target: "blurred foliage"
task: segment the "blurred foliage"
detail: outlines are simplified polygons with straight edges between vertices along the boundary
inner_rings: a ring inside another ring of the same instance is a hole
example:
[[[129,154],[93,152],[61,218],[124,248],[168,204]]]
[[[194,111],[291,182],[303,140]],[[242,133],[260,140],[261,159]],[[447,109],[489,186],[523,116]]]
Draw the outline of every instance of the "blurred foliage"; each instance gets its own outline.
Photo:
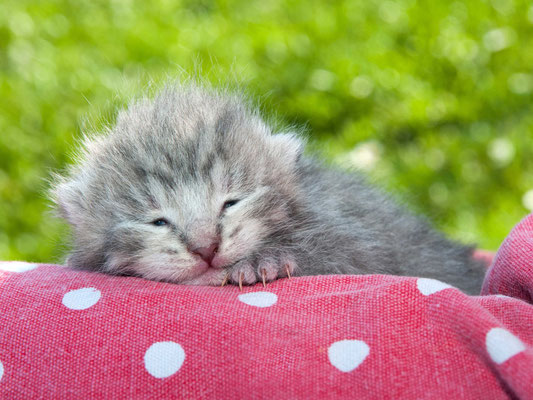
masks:
[[[533,116],[531,109],[533,90],[533,5],[523,0],[470,0],[466,1],[388,0],[329,1],[319,0],[236,0],[128,1],[8,0],[0,3],[0,259],[23,259],[33,261],[58,261],[66,228],[50,216],[46,194],[49,171],[64,168],[85,126],[96,127],[114,118],[116,107],[124,105],[134,88],[141,88],[151,80],[160,81],[179,72],[205,71],[213,80],[236,80],[261,101],[263,109],[292,124],[306,126],[313,143],[334,161],[366,170],[372,179],[433,220],[436,225],[459,240],[477,242],[484,248],[495,249],[515,223],[533,208]]]

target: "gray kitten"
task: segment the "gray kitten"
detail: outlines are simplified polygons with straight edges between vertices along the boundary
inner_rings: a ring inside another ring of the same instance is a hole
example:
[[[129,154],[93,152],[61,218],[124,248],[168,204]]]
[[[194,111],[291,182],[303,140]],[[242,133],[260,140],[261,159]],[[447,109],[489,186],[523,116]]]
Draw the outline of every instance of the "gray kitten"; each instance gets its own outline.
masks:
[[[226,91],[177,84],[166,88],[152,100],[143,98],[119,113],[116,124],[105,134],[86,139],[79,161],[66,177],[57,176],[52,193],[60,213],[72,226],[73,248],[66,263],[72,267],[194,285],[220,285],[229,282],[249,285],[292,275],[347,274],[387,274],[431,277],[447,282],[469,293],[478,293],[484,273],[482,264],[472,259],[472,249],[448,240],[422,220],[412,215],[376,188],[369,186],[361,176],[325,167],[321,162],[303,154],[304,143],[296,133],[284,132],[274,134],[258,113],[238,96]]]

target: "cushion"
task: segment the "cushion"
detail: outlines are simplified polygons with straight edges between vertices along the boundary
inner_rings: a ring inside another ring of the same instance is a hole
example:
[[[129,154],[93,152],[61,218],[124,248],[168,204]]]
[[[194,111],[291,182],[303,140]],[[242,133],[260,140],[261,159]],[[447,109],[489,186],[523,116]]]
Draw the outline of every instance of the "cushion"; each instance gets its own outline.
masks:
[[[317,398],[427,398],[474,399],[533,398],[533,291],[533,215],[528,217],[515,228],[498,253],[484,283],[482,296],[468,296],[447,284],[433,279],[377,275],[300,277],[249,287],[194,287],[73,270],[61,266],[11,262],[0,263],[0,398],[52,398],[56,399],[123,398],[256,398],[304,399]]]

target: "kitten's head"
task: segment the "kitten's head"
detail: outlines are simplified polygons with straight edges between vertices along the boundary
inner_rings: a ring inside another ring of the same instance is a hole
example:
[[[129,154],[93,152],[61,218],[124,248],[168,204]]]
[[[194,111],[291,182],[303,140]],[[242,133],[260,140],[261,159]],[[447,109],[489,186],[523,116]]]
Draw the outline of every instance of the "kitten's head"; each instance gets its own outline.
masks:
[[[235,95],[192,86],[184,87],[177,86],[165,89],[152,100],[142,99],[119,113],[116,125],[106,134],[86,140],[79,162],[73,166],[69,176],[59,178],[52,192],[61,215],[72,225],[74,248],[68,260],[68,265],[117,273],[135,274],[150,279],[199,284],[220,284],[226,275],[224,268],[259,251],[272,235],[288,226],[299,198],[299,191],[296,165],[303,146],[299,138],[289,133],[273,134],[257,113],[249,108]]]

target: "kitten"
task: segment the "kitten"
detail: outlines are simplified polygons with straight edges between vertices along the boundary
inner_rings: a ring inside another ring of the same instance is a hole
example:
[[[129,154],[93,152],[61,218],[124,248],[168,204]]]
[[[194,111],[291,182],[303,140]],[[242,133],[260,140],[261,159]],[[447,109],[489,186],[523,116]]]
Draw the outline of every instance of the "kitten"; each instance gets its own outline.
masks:
[[[329,168],[316,159],[303,154],[304,142],[297,134],[289,132],[274,133],[255,109],[249,107],[241,97],[226,91],[179,84],[165,88],[152,100],[143,98],[119,113],[116,124],[107,133],[86,139],[79,160],[65,177],[57,176],[51,193],[60,213],[72,226],[73,247],[66,263],[72,267],[194,285],[253,284],[293,275],[346,274],[387,274],[429,277],[447,282],[469,293],[478,293],[484,274],[483,264],[472,259],[472,249],[446,239],[421,219],[410,214],[378,189],[368,185],[360,175]]]

